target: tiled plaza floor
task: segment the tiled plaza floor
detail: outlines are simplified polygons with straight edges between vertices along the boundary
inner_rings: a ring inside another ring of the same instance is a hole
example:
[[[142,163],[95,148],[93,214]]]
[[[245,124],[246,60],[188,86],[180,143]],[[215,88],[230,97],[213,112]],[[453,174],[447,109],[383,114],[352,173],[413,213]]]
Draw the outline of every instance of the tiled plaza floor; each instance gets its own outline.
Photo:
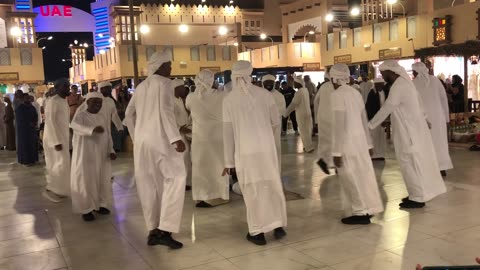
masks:
[[[457,264],[472,264],[476,256],[480,256],[480,153],[474,153],[458,148],[452,148],[451,152],[455,167],[446,178],[448,192],[428,203],[426,209],[406,211],[398,209],[399,200],[407,195],[398,166],[392,152],[386,162],[375,163],[377,176],[386,211],[372,219],[374,223],[368,226],[343,226],[339,220],[342,216],[342,198],[338,177],[326,177],[314,164],[317,155],[300,153],[302,147],[295,135],[289,135],[283,139],[283,180],[286,190],[300,194],[304,199],[288,201],[288,235],[283,241],[276,241],[268,234],[268,245],[260,247],[249,243],[245,239],[247,228],[244,205],[241,197],[232,195],[233,200],[230,204],[211,209],[195,209],[189,191],[186,196],[181,233],[175,236],[186,245],[183,249],[174,251],[159,246],[151,247],[146,245],[146,231],[140,203],[135,188],[132,184],[133,162],[131,157],[124,155],[114,163],[114,205],[111,217],[101,218],[92,223],[84,223],[79,216],[71,214],[71,202],[53,204],[43,198],[41,192],[45,184],[43,164],[29,169],[16,164],[14,154],[4,151],[0,151],[0,270],[51,270],[55,269],[94,270],[142,270],[151,269],[166,270],[181,269],[204,270],[253,270],[362,269],[369,270],[414,269],[417,263],[436,265]]]

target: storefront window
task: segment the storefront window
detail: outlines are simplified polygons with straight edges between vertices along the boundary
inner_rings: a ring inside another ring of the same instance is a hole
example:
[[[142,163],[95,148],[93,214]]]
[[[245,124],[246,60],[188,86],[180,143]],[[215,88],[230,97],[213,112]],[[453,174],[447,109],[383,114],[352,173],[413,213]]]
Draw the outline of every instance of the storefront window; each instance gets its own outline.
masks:
[[[374,35],[373,39],[374,43],[379,43],[381,42],[382,30],[382,26],[379,24],[375,24],[373,27],[374,31]]]
[[[362,46],[361,45],[361,28],[357,28],[353,29],[354,36],[353,37],[354,47]]]
[[[200,61],[200,54],[199,50],[200,51],[198,46],[195,46],[190,48],[190,55],[191,61]]]
[[[334,37],[334,33],[329,33],[327,36],[327,50],[329,50],[333,49]]]
[[[340,32],[340,49],[347,48],[347,31],[345,30]]]
[[[207,49],[207,61],[216,61],[216,57],[215,46],[208,46]]]
[[[407,20],[407,38],[415,38],[416,36],[416,17],[408,17]]]
[[[389,33],[390,41],[394,41],[398,39],[398,20],[394,20],[390,21],[390,29]]]

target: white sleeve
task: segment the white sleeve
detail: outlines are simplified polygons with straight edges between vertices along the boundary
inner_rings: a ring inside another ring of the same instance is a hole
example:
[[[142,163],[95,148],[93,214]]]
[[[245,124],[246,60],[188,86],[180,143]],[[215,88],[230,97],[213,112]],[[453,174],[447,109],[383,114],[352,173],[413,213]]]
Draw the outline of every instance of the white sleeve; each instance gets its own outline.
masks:
[[[85,123],[84,118],[85,114],[81,112],[80,113],[76,113],[70,124],[70,128],[72,128],[74,132],[80,136],[92,136],[95,128],[94,126],[89,126]]]
[[[135,100],[136,95],[134,94],[131,99],[127,107],[125,114],[124,124],[127,126],[129,133],[132,139],[133,142],[134,138],[136,120],[136,109]]]
[[[345,138],[344,138],[346,130],[345,131],[345,126],[346,110],[344,102],[341,98],[341,96],[336,94],[331,94],[331,101],[334,121],[333,122],[333,142],[332,155],[336,157],[341,157],[343,154],[343,147]]]
[[[175,118],[174,109],[174,92],[171,88],[171,83],[164,83],[159,87],[160,95],[159,94],[160,102],[160,116],[162,120],[162,123],[169,141],[172,145],[175,142],[182,140],[182,138],[179,132]]]
[[[285,114],[282,116],[287,117],[292,113],[292,112],[296,110],[296,108],[300,105],[301,101],[301,95],[298,91],[294,96],[293,100],[292,101],[288,107]]]
[[[318,124],[318,119],[319,121],[318,116],[319,114],[318,113],[320,101],[320,91],[317,91],[317,94],[315,95],[314,102],[315,121],[315,124]]]
[[[437,79],[437,89],[440,100],[440,101],[445,118],[446,123],[450,122],[450,116],[448,102],[448,96],[447,98],[446,90],[441,82]]]
[[[56,103],[58,103],[52,96],[52,98],[47,104],[47,106],[45,112],[45,122],[49,124],[48,125],[52,127],[49,131],[48,136],[49,136],[51,141],[52,141],[52,145],[58,145],[62,144],[61,140],[60,139],[59,133],[62,129],[62,128],[59,124],[59,120],[58,122],[56,116],[61,114],[60,113],[58,109],[59,104]]]
[[[224,158],[225,168],[235,168],[235,148],[234,131],[232,122],[228,105],[226,105],[224,100],[223,107],[223,129],[224,151]]]
[[[371,130],[375,128],[385,121],[390,114],[400,105],[403,98],[402,93],[404,89],[402,89],[398,87],[394,87],[392,86],[389,93],[388,97],[385,102],[383,106],[382,105],[380,109],[370,121],[368,125],[368,126]]]
[[[362,123],[364,130],[367,142],[369,149],[373,149],[374,148],[370,131],[368,127],[368,122],[366,110],[363,110],[362,113],[361,120],[362,118]]]
[[[117,130],[118,131],[122,131],[124,128],[121,120],[119,116],[114,102],[111,104],[115,105],[112,107],[111,117],[112,121],[114,124]]]

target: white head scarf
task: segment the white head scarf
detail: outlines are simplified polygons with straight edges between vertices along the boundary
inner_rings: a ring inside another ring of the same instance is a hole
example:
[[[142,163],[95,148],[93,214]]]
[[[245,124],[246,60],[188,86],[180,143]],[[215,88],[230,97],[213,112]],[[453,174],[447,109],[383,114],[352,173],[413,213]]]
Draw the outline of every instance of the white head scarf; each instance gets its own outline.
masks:
[[[335,83],[341,85],[347,85],[350,81],[350,71],[347,65],[345,64],[336,64],[331,67],[331,68],[329,72],[330,77],[333,83]]]
[[[410,82],[411,82],[411,79],[404,68],[398,64],[398,62],[394,60],[385,60],[379,67],[380,71],[387,71],[387,70],[391,71]]]
[[[164,63],[170,62],[172,61],[172,57],[169,51],[165,50],[162,52],[155,52],[150,58],[148,65],[148,76],[150,76],[154,74]]]
[[[201,97],[206,94],[213,92],[215,90],[212,88],[214,81],[214,74],[211,70],[206,69],[201,71],[197,75],[194,80],[196,87],[195,93],[196,92],[198,92],[199,96]]]
[[[274,82],[276,81],[276,77],[273,75],[268,74],[268,75],[263,76],[262,79],[262,83],[266,81],[274,81]]]
[[[86,97],[86,101],[87,101],[92,98],[99,98],[103,100],[104,98],[104,97],[101,93],[97,92],[91,92],[87,94]]]
[[[172,82],[172,88],[174,89],[180,86],[184,85],[184,81],[180,79],[174,79]]]
[[[373,80],[374,84],[381,83],[385,83],[384,79],[382,78],[376,78]]]
[[[302,87],[305,87],[305,83],[302,76],[300,75],[298,76],[294,76],[294,82],[295,82],[302,85]]]
[[[232,69],[232,89],[234,90],[238,88],[246,94],[249,95],[248,88],[252,86],[251,79],[250,77],[253,71],[253,68],[250,62],[241,60],[233,64]]]
[[[430,77],[429,70],[424,63],[420,62],[418,62],[413,64],[412,65],[412,69],[418,73],[417,78],[416,76],[417,81],[420,81],[423,85],[425,88],[430,82]]]
[[[98,83],[97,87],[99,88],[97,89],[101,89],[105,87],[112,87],[112,85],[109,81],[106,81]]]

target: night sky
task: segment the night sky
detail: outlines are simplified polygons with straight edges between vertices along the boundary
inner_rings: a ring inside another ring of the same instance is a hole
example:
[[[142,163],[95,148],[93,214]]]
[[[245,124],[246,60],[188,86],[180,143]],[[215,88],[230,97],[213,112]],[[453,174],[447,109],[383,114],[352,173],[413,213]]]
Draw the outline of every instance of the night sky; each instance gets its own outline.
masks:
[[[50,41],[42,40],[39,45],[40,47],[47,46],[43,53],[44,60],[45,78],[48,83],[62,77],[69,77],[68,68],[72,66],[70,62],[62,62],[63,58],[67,59],[71,58],[69,46],[75,39],[82,43],[86,42],[90,44],[93,44],[93,33],[73,33],[69,32],[61,33],[44,33],[38,32],[38,38],[52,36],[55,38]],[[96,0],[33,0],[33,6],[36,7],[42,5],[67,5],[78,8],[90,13],[90,3]],[[93,45],[87,50],[89,60],[93,59]]]

